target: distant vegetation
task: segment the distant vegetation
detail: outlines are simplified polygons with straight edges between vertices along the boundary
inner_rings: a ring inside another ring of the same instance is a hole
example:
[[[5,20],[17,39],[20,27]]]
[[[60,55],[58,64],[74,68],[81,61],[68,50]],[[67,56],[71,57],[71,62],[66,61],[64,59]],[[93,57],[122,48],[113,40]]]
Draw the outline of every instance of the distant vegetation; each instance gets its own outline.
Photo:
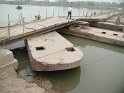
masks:
[[[80,1],[70,2],[67,0],[56,0],[55,2],[51,2],[48,0],[41,1],[29,0],[16,0],[12,1],[6,0],[0,0],[0,3],[3,4],[8,4],[23,5],[32,5],[47,6],[63,6],[67,7],[65,6],[79,7],[94,8],[108,8],[106,9],[111,8],[120,7],[124,7],[124,3],[119,3],[111,2],[113,3],[107,2],[98,2],[84,1]]]

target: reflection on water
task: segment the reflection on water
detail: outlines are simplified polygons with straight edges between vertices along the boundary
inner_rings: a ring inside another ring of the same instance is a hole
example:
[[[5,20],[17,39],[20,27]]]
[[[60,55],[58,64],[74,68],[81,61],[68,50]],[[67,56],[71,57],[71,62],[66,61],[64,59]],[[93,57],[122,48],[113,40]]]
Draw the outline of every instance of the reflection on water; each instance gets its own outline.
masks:
[[[18,41],[18,42],[11,44],[10,44],[4,47],[7,49],[13,50],[14,49],[21,48],[25,47],[25,45],[24,41]]]
[[[102,43],[95,41],[90,40],[78,37],[76,37],[69,35],[62,34],[63,36],[69,40],[69,41],[78,46],[81,46],[83,48],[90,46],[91,47],[92,46],[96,47],[101,48],[112,51],[124,54],[124,50],[123,47],[119,47],[112,45],[104,43]]]
[[[120,93],[124,86],[123,84],[124,80],[124,67],[123,69],[124,63],[124,51],[123,47],[119,47],[94,41],[80,38],[67,35],[62,34],[65,37],[74,44],[81,47],[81,48],[84,53],[84,60],[81,66],[81,73],[80,82],[77,88],[76,88],[69,93],[81,93],[79,92],[86,93],[90,93],[88,92],[97,93]]]
[[[37,75],[39,76],[43,76],[47,77],[50,81],[52,81],[53,86],[54,84],[53,90],[56,91],[60,92],[65,93],[72,90],[77,87],[80,81],[80,72],[81,74],[80,70],[81,70],[79,66],[78,68],[76,68],[69,70],[62,71],[50,72],[37,72],[36,76]]]
[[[74,69],[62,71],[52,72],[36,72],[32,74],[29,63],[28,58],[27,50],[25,49],[18,50],[14,50],[14,54],[17,59],[19,59],[19,73],[25,80],[29,75],[33,74],[32,75],[36,74],[33,77],[33,82],[37,84],[41,87],[43,87],[44,86],[40,85],[41,81],[45,79],[44,78],[52,82],[53,86],[52,89],[55,91],[51,93],[123,93],[124,83],[124,49],[121,47],[119,47],[107,44],[97,42],[81,38],[71,36],[62,34],[62,35],[70,41],[77,46],[83,51],[84,55],[84,59],[80,67]]]
[[[18,48],[20,49],[16,49],[12,50],[15,58],[18,60],[19,68],[18,66],[19,70],[21,70],[29,68],[28,62],[29,64],[29,59],[28,54],[26,48],[21,49],[23,48]]]
[[[15,56],[15,58],[17,58],[19,62],[19,69],[18,69],[19,71],[18,72],[21,77],[21,78],[26,79],[29,77],[27,76],[33,75],[33,78],[32,76],[33,81],[31,81],[37,84],[37,85],[41,87],[45,87],[46,89],[46,86],[44,86],[40,83],[45,79],[43,78],[47,79],[46,78],[51,81],[54,87],[52,87],[52,91],[53,89],[55,93],[65,93],[72,90],[77,87],[80,81],[80,75],[81,71],[80,73],[81,68],[79,67],[69,70],[60,71],[50,72],[33,72],[31,69],[29,62],[27,51],[26,49],[17,49],[13,50],[13,52]]]

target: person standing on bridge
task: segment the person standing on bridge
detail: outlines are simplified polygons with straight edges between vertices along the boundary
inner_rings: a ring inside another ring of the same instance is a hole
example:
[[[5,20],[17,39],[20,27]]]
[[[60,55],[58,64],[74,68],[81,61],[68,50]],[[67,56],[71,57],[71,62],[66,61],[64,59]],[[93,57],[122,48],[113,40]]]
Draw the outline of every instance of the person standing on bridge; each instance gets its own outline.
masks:
[[[68,7],[68,13],[67,20],[69,16],[71,20],[72,12],[72,8],[70,7]]]

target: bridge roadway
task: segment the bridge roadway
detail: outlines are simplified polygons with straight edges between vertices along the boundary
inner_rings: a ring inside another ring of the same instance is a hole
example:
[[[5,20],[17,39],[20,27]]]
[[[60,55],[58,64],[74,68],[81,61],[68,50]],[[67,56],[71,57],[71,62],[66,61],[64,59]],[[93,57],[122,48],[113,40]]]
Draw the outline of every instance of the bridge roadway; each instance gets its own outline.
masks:
[[[54,18],[50,18],[43,20],[36,21],[32,22],[22,25],[23,24],[19,25],[18,25],[10,27],[10,31],[8,31],[8,27],[2,28],[0,28],[0,45],[4,46],[5,45],[21,40],[23,40],[30,37],[41,34],[55,30],[59,28],[73,24],[76,21],[60,17],[52,17]]]

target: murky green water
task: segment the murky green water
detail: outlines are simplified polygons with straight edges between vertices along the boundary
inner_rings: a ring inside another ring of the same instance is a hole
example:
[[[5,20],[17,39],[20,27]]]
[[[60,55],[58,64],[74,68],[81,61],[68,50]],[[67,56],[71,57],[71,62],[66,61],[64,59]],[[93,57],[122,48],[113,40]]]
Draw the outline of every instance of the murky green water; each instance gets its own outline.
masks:
[[[124,93],[123,88],[124,90],[124,49],[121,47],[119,47],[107,44],[97,42],[81,38],[71,36],[62,34],[64,37],[77,46],[83,51],[84,55],[84,59],[80,67],[74,69],[62,71],[54,72],[40,72],[34,73],[37,75],[33,77],[37,80],[37,77],[39,80],[39,82],[35,82],[40,86],[40,80],[39,78],[46,78],[52,82],[53,86],[52,90],[54,90],[54,92],[49,92],[52,93]],[[31,71],[29,66],[27,50],[25,49],[20,49],[17,51],[16,49],[14,52],[16,58],[19,59],[19,73],[21,76],[21,77],[25,79],[30,75]]]

